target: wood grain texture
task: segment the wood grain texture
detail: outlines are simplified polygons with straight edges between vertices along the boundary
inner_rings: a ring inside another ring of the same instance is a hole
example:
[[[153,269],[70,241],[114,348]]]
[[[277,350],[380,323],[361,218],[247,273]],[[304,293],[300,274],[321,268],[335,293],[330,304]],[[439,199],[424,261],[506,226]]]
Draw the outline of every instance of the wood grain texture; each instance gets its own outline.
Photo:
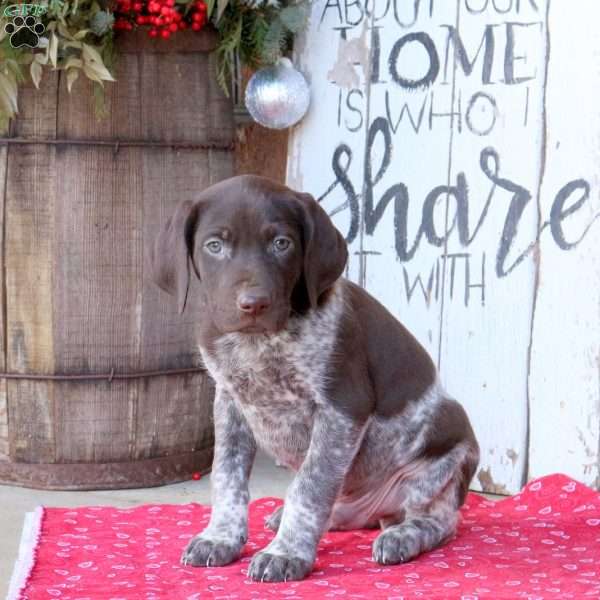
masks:
[[[135,422],[133,450],[137,459],[165,455],[172,451],[174,446],[189,451],[211,441],[203,435],[198,435],[198,423],[212,423],[211,405],[201,399],[212,395],[206,376],[194,376],[177,378],[154,378],[139,383],[140,395]],[[145,202],[144,219],[145,228],[144,251],[148,251],[162,223],[174,212],[176,204],[183,200],[192,200],[198,191],[210,185],[215,174],[225,174],[232,161],[231,153],[222,153],[227,164],[220,169],[210,165],[210,153],[200,153],[187,150],[167,153],[154,151],[145,153],[143,168],[143,182]],[[194,300],[198,294],[190,294],[191,301],[183,315],[179,315],[173,299],[147,281],[139,312],[140,336],[140,360],[146,367],[159,369],[178,368],[201,362],[194,334],[194,326],[201,308]],[[190,399],[185,407],[181,400],[182,396]]]
[[[235,153],[235,168],[236,174],[252,174],[264,176],[283,183],[285,182],[287,163],[288,130],[274,130],[265,128],[255,123],[238,126],[237,131]]]
[[[58,372],[95,373],[112,369],[131,372],[139,369],[138,327],[136,320],[137,304],[142,294],[141,265],[143,258],[141,247],[142,200],[139,185],[141,174],[135,160],[136,149],[125,149],[116,156],[111,150],[104,148],[71,149],[57,150],[62,175],[57,182],[57,198],[70,199],[57,207],[56,244],[61,251],[55,267],[57,284],[54,291],[57,301],[54,309],[56,366]],[[128,423],[137,399],[137,381],[121,381],[89,386],[85,383],[71,386],[64,391],[57,406],[57,423],[62,425],[56,459],[60,461],[106,462],[129,455]]]
[[[56,207],[55,187],[57,175],[55,149],[48,147],[26,147],[17,152],[8,149],[7,177],[5,201],[5,258],[7,371],[19,372],[53,373],[55,368],[54,333],[52,316],[54,307],[54,214]],[[7,385],[10,456],[12,460],[36,463],[53,462],[55,454],[54,406],[54,386],[51,382],[9,381]],[[20,94],[20,118],[13,123],[12,134],[22,136],[55,137],[56,131],[58,73],[48,73],[41,86],[39,98],[32,86],[24,86]]]
[[[13,146],[1,151],[8,154],[4,197],[6,288],[6,369],[13,372],[79,374],[106,372],[134,372],[199,366],[200,358],[194,336],[194,323],[201,308],[194,294],[184,317],[178,315],[175,301],[149,281],[144,270],[145,257],[159,229],[182,199],[193,199],[203,188],[232,174],[232,151],[140,147],[68,146]],[[0,460],[3,456],[2,433],[8,433],[9,447],[3,452],[12,462],[49,464],[82,463],[107,464],[169,458],[187,453],[206,461],[213,443],[212,422],[213,385],[205,371],[200,373],[128,380],[75,382],[10,380],[7,385],[8,418],[4,414],[0,389]],[[213,81],[207,49],[215,44],[209,31],[205,36],[182,36],[180,50],[173,41],[170,53],[125,45],[117,67],[117,83],[105,86],[110,115],[105,121],[95,118],[91,82],[77,81],[77,94],[69,95],[55,72],[44,80],[41,94],[26,86],[21,97],[21,112],[11,131],[13,136],[74,139],[175,141],[232,143],[233,129],[231,105]],[[115,473],[114,486],[124,485],[122,475],[108,468],[101,477],[103,487],[111,487],[110,473]],[[59,488],[61,469],[54,470],[48,485]],[[168,477],[185,478],[189,473],[173,466]],[[95,485],[90,481],[64,481],[71,487]],[[183,462],[198,469],[198,459]],[[19,481],[4,476],[0,480]]]
[[[6,380],[0,380],[0,461],[8,460],[9,454],[9,431],[8,408],[7,384]],[[2,192],[0,195],[0,264],[4,272],[4,261],[5,257],[4,248],[5,192],[7,180],[7,170],[8,148],[2,147],[0,150],[0,189]],[[0,280],[0,366],[6,371],[6,334],[5,330],[6,326],[4,315],[5,315],[5,291],[4,282]]]
[[[497,190],[479,234],[466,249],[456,236],[450,236],[444,250],[447,255],[470,255],[464,258],[446,259],[444,273],[444,301],[440,309],[441,335],[440,364],[443,380],[452,394],[462,401],[473,421],[476,434],[484,448],[473,488],[487,492],[505,494],[518,491],[524,482],[527,461],[528,401],[527,378],[535,280],[536,256],[531,252],[509,277],[494,277],[493,241],[503,229],[506,216],[505,205],[512,199],[505,190]],[[498,87],[492,95],[500,113],[497,117],[484,102],[476,100],[469,115],[471,125],[477,132],[486,129],[495,117],[497,122],[486,136],[473,134],[464,116],[461,131],[456,123],[452,141],[448,184],[455,186],[460,173],[468,174],[469,195],[470,235],[475,230],[475,217],[484,213],[489,197],[489,180],[483,172],[474,172],[470,165],[487,148],[501,149],[507,140],[519,140],[519,152],[502,153],[500,172],[529,190],[539,189],[542,155],[540,145],[544,124],[542,118],[532,118],[524,128],[522,120],[513,117],[521,112],[521,97],[511,86]],[[462,42],[469,50],[481,43],[481,16],[470,14],[461,2],[453,24],[461,31]],[[458,109],[459,98],[463,108],[482,90],[482,78],[468,75],[459,67],[454,71],[455,83],[454,105]],[[544,65],[548,53],[545,34],[528,38],[527,55],[528,65]],[[526,212],[519,225],[520,239],[535,240],[540,224],[536,210]],[[543,73],[540,82],[528,91],[531,114],[542,115],[544,99]],[[487,14],[485,23],[500,32],[507,18],[503,14]],[[444,198],[450,224],[455,217],[455,198]],[[485,287],[466,287],[485,283]],[[524,162],[523,155],[531,158]]]
[[[213,75],[216,73],[217,66],[215,53],[207,55],[206,74],[202,79],[203,84],[208,87],[208,102],[206,106],[192,102],[187,104],[192,115],[200,112],[204,112],[211,117],[206,120],[207,134],[207,141],[219,142],[227,144],[232,143],[234,134],[233,125],[233,116],[231,99],[226,97],[216,79]],[[233,163],[228,169],[233,169]],[[191,68],[196,68],[192,63]]]
[[[565,242],[574,245],[567,253],[557,246],[547,227],[540,239],[539,282],[534,314],[531,370],[528,383],[531,397],[529,479],[551,472],[565,472],[588,485],[600,487],[600,196],[597,191],[600,180],[600,115],[597,108],[597,94],[600,87],[600,47],[594,30],[600,16],[600,5],[592,0],[580,0],[575,11],[569,4],[553,1],[549,12],[551,59],[549,63],[546,96],[547,137],[545,151],[545,167],[540,196],[545,215],[549,212],[558,191],[571,179],[582,178],[590,184],[589,198],[583,202],[581,209],[561,221]],[[569,196],[565,209],[584,199],[584,190],[580,187]],[[565,81],[570,89],[577,90],[576,109],[571,94],[565,92]],[[575,69],[572,59],[573,55],[579,58]],[[576,42],[571,34],[577,30]]]

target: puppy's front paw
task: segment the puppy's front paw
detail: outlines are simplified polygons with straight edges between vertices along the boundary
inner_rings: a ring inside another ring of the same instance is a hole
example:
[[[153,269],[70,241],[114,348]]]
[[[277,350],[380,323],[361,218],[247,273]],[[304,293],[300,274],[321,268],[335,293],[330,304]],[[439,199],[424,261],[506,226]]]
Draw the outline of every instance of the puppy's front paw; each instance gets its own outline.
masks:
[[[387,530],[384,530],[375,540],[373,544],[372,553],[373,560],[382,565],[390,565],[403,563],[408,561],[415,557],[418,553],[418,549],[415,544],[410,535],[403,535],[401,529],[392,527]]]
[[[197,535],[191,540],[181,556],[181,564],[188,566],[203,566],[210,567],[226,565],[236,560],[241,555],[241,547],[230,545],[220,541],[214,541],[202,537],[202,535]]]
[[[277,555],[262,551],[256,554],[251,561],[248,573],[249,577],[255,581],[268,582],[279,582],[303,579],[312,570],[312,563],[289,555]]]

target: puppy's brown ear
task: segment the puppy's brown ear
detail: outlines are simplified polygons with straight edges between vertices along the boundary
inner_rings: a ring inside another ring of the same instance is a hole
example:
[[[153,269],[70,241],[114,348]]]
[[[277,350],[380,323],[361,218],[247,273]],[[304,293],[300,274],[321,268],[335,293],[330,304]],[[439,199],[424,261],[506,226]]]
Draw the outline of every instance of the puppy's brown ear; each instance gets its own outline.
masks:
[[[304,262],[304,276],[309,302],[312,309],[317,307],[319,298],[343,273],[348,257],[347,244],[340,232],[336,229],[327,213],[310,194],[299,193],[298,196],[303,206],[305,215],[304,236],[305,249]]]
[[[191,267],[199,278],[198,271],[193,259],[195,231],[199,212],[199,206],[189,201],[184,201],[178,205],[173,216],[169,218],[160,231],[151,249],[149,258],[151,275],[152,280],[162,289],[177,298],[179,313],[183,313],[185,308],[189,289]]]

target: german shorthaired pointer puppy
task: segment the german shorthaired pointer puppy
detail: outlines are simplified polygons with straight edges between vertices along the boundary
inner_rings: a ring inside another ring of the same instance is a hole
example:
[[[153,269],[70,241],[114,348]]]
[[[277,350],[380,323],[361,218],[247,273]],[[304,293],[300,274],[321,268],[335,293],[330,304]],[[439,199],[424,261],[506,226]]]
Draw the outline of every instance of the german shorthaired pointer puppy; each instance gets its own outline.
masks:
[[[209,527],[193,538],[181,556],[183,564],[197,566],[227,565],[238,558],[247,539],[248,479],[258,445],[296,473],[282,507],[267,520],[267,526],[277,531],[272,543],[253,557],[248,574],[254,580],[274,582],[301,579],[311,572],[320,538],[327,529],[382,528],[373,545],[373,560],[384,565],[402,563],[445,542],[454,534],[461,505],[478,462],[478,445],[464,409],[443,390],[429,355],[408,331],[367,292],[342,277],[347,258],[346,242],[314,198],[258,176],[239,176],[210,187],[193,202],[183,201],[158,235],[151,258],[153,279],[161,288],[177,296],[181,313],[185,308],[191,277],[198,277],[206,311],[199,325],[199,344],[204,361],[217,386],[214,407],[215,453],[211,478],[213,506]]]

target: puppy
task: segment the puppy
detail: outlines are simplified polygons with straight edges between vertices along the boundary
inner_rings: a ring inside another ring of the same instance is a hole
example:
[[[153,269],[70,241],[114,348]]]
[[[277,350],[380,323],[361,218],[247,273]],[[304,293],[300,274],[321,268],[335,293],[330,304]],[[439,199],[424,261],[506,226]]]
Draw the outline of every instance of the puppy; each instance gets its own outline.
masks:
[[[277,532],[272,542],[252,559],[248,575],[255,580],[274,582],[303,579],[311,570],[321,536],[328,529],[382,528],[373,545],[373,560],[383,565],[402,563],[445,542],[455,533],[458,513],[479,460],[479,447],[464,409],[441,388],[432,359],[410,333],[366,291],[341,277],[347,261],[346,242],[315,199],[259,176],[239,176],[210,187],[193,202],[183,201],[158,235],[151,258],[153,280],[163,289],[177,297],[181,313],[185,308],[191,277],[198,277],[205,310],[199,328],[199,344],[205,365],[217,384],[214,406],[215,448],[212,476],[212,513],[208,527],[192,539],[182,555],[183,564],[197,566],[220,566],[237,560],[247,539],[248,478],[258,445],[295,472],[282,509],[273,514],[266,524]]]

